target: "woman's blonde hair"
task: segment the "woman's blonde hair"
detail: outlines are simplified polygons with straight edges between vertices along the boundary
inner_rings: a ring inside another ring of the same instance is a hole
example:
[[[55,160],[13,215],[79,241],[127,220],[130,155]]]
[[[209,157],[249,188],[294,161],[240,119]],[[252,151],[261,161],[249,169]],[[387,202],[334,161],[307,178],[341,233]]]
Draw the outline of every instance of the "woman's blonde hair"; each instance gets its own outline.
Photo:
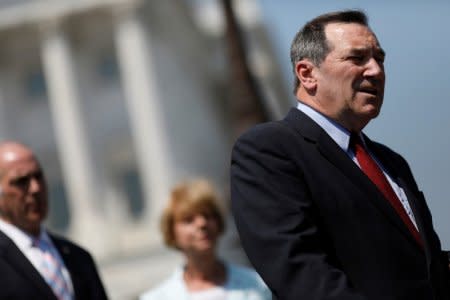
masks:
[[[178,184],[172,189],[168,203],[162,214],[160,225],[165,244],[170,247],[177,249],[176,241],[174,233],[174,222],[181,217],[206,212],[211,213],[216,218],[220,233],[224,232],[224,219],[221,208],[218,201],[217,193],[211,183],[204,179],[195,179]]]

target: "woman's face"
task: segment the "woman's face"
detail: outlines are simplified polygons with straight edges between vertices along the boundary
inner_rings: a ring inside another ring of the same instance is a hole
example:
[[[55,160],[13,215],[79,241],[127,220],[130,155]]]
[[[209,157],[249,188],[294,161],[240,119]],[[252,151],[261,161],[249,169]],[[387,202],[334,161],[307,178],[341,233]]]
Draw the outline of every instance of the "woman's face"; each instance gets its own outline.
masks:
[[[175,218],[174,229],[174,233],[176,244],[179,249],[187,254],[200,254],[214,251],[217,239],[220,234],[219,225],[217,218],[211,211],[205,211],[203,212],[198,212],[191,214],[182,215]]]

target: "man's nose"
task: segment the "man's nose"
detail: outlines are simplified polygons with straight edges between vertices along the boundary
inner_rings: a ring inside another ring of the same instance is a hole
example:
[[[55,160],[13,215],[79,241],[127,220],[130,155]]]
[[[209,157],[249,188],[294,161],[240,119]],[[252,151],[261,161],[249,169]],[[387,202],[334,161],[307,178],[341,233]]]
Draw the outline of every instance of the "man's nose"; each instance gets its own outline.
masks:
[[[30,180],[29,185],[29,190],[31,193],[35,193],[40,191],[42,188],[42,184],[41,180],[38,179],[34,177],[33,176]]]
[[[366,76],[379,78],[383,77],[384,79],[384,67],[383,63],[378,61],[374,58],[372,58],[367,61],[367,66],[366,70],[364,74]]]

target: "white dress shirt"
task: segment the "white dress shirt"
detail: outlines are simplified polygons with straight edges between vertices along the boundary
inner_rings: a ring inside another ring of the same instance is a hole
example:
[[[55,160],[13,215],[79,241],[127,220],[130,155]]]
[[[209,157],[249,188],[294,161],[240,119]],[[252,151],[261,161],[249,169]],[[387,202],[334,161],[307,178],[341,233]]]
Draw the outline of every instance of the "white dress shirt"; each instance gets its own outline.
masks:
[[[226,300],[227,298],[227,292],[225,288],[220,286],[221,287],[216,287],[210,288],[206,290],[195,292],[190,292],[190,299],[188,300]]]
[[[1,231],[10,238],[19,249],[35,268],[41,275],[44,278],[42,265],[43,266],[44,264],[43,252],[40,248],[33,245],[33,240],[37,239],[26,233],[17,227],[0,219],[0,231]],[[64,279],[66,283],[73,298],[74,293],[73,286],[70,275],[60,255],[47,233],[45,229],[41,229],[38,239],[46,241],[54,258],[57,259],[61,266]]]
[[[307,115],[321,127],[336,143],[341,149],[345,151],[354,162],[360,167],[355,155],[355,154],[349,146],[350,140],[350,132],[346,129],[334,121],[305,104],[298,101],[297,108]],[[407,214],[416,228],[417,229],[416,221],[404,190],[393,180],[382,165],[366,146],[366,149],[371,156],[383,172],[392,188],[399,199]],[[364,136],[360,133],[361,139],[365,145]]]

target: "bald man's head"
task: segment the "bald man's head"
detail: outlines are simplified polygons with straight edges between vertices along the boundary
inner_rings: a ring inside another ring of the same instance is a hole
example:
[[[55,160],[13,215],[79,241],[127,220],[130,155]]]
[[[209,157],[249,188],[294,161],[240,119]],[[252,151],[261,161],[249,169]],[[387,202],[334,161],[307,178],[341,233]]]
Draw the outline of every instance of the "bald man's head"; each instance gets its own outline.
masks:
[[[48,210],[47,195],[47,188],[45,179],[39,163],[31,149],[24,145],[16,142],[9,141],[0,144],[0,186],[1,190],[0,201],[0,218],[4,221],[9,223],[32,235],[39,235],[41,222],[45,219]]]

